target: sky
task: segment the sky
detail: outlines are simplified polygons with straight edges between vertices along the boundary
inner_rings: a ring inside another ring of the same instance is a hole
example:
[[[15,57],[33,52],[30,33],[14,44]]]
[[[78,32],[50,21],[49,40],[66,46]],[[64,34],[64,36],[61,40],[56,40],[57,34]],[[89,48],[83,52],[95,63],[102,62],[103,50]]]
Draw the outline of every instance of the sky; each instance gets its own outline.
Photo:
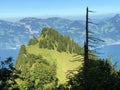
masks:
[[[0,18],[12,18],[29,17],[42,17],[61,16],[61,17],[63,16],[67,17],[71,16],[80,16],[85,15],[85,11],[87,6],[92,10],[96,12],[96,14],[100,15],[102,14],[119,13],[120,11],[120,0],[0,0]]]

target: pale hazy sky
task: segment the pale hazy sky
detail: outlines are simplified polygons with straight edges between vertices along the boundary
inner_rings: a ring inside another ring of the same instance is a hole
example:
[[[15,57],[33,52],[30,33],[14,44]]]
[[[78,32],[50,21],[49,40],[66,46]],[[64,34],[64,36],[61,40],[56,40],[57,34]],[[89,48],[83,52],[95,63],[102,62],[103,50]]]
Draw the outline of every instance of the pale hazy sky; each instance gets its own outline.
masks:
[[[21,17],[41,17],[58,16],[76,16],[83,15],[85,14],[85,10],[87,6],[92,10],[97,12],[95,13],[98,14],[102,14],[115,13],[119,13],[120,11],[120,0],[0,0],[0,18]]]

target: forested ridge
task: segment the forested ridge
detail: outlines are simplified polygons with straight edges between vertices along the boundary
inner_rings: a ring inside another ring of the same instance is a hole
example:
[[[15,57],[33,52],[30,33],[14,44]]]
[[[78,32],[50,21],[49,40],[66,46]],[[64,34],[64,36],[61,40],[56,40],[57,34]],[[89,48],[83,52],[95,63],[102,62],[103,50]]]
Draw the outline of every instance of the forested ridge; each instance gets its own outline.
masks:
[[[39,38],[34,37],[29,41],[28,46],[22,45],[20,49],[20,51],[18,57],[16,61],[15,67],[19,70],[21,71],[21,72],[20,76],[24,76],[24,80],[22,82],[19,78],[18,82],[20,85],[23,84],[22,86],[26,86],[21,88],[31,89],[29,88],[38,89],[48,89],[46,88],[56,89],[58,86],[59,80],[62,74],[55,75],[58,73],[62,73],[63,72],[58,72],[57,68],[59,68],[60,69],[58,65],[56,64],[60,64],[54,59],[52,59],[55,57],[52,57],[50,61],[44,58],[43,59],[44,55],[40,55],[39,51],[39,49],[43,51],[42,52],[46,53],[48,52],[44,52],[44,49],[50,52],[48,55],[50,54],[51,56],[51,49],[54,52],[56,51],[58,54],[62,55],[62,53],[64,54],[65,52],[66,56],[68,53],[71,57],[76,54],[77,55],[83,54],[83,48],[80,46],[75,42],[71,39],[70,38],[69,36],[65,36],[58,33],[55,29],[49,28],[43,28],[42,32]],[[38,53],[36,56],[36,53],[30,53],[29,50],[34,50],[32,49],[36,49],[36,51],[38,50],[39,55]],[[63,57],[61,55],[60,59],[61,60],[65,57]],[[65,76],[66,75],[63,75],[63,79]],[[30,47],[34,47],[34,48],[30,48]],[[69,60],[66,61],[70,62]],[[79,65],[77,64],[76,64],[77,66]],[[63,81],[65,81],[64,78]],[[60,84],[62,82],[61,80]],[[36,47],[38,48],[37,50]],[[63,69],[62,71],[64,71]],[[63,68],[64,70],[64,67]]]
[[[72,53],[83,54],[83,48],[81,47],[71,39],[70,38],[69,36],[64,36],[60,34],[55,30],[51,28],[43,28],[43,30],[42,30],[40,39],[39,46],[40,48],[44,48],[53,49],[54,51],[54,49],[60,52],[65,52]]]

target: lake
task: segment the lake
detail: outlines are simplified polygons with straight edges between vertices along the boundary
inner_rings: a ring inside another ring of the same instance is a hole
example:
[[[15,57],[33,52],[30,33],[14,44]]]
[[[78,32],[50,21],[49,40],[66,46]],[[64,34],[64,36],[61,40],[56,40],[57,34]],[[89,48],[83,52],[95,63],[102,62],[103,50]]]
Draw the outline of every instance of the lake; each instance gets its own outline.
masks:
[[[99,57],[100,55],[100,57],[105,59],[106,58],[111,58],[113,63],[117,63],[119,69],[120,67],[120,45],[108,45],[110,46],[105,46],[99,49],[98,51],[101,53],[103,53],[98,55]]]
[[[20,49],[0,49],[0,60],[3,60],[9,57],[12,57],[14,61],[16,60],[19,50]]]

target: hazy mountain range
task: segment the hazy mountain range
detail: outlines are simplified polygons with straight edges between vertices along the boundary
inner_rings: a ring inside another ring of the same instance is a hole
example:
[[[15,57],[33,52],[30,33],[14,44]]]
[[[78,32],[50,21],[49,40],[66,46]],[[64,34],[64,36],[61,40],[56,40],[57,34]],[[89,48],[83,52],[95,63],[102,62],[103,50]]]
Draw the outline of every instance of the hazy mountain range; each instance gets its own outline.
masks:
[[[40,34],[43,27],[50,27],[54,28],[60,32],[62,34],[69,35],[69,36],[80,44],[83,45],[85,33],[85,21],[81,20],[71,20],[57,17],[53,17],[53,18],[42,19],[38,18],[25,18],[20,20],[16,22],[11,22],[0,20],[0,49],[14,49],[18,48],[23,44],[27,44],[29,39],[33,37],[33,36],[38,37]],[[98,25],[93,24],[89,24],[89,29],[93,32],[95,33],[95,37],[98,37],[106,41],[105,42],[102,46],[104,45],[119,44],[120,44],[120,25],[120,14],[118,14],[114,16],[113,17],[104,19],[105,20],[100,20],[96,22],[94,21],[96,20],[89,20],[92,22],[97,24]]]

